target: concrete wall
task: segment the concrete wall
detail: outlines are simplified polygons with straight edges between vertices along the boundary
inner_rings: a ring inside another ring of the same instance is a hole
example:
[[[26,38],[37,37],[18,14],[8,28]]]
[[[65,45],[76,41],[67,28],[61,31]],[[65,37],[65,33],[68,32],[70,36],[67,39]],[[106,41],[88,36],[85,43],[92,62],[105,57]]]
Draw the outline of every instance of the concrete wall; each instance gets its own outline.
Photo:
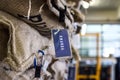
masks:
[[[120,23],[119,19],[120,20],[120,16],[119,16],[120,14],[119,14],[120,12],[119,12],[120,10],[119,11],[114,9],[113,10],[88,10],[88,13],[86,14],[86,22],[117,22]],[[119,14],[119,15],[118,14]]]

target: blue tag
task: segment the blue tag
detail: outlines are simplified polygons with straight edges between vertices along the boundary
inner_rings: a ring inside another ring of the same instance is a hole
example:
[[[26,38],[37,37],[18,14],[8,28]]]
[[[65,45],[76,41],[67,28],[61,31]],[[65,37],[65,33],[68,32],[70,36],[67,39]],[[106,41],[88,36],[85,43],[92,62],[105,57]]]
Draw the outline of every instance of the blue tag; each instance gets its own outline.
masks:
[[[68,35],[68,33],[66,29],[57,30],[59,29],[57,29],[55,30],[56,29],[52,30],[52,34],[54,42],[55,51],[56,55],[56,57],[71,57],[71,52],[69,40]]]
[[[73,66],[69,66],[68,76],[68,80],[75,80],[76,78],[76,69],[75,65]]]

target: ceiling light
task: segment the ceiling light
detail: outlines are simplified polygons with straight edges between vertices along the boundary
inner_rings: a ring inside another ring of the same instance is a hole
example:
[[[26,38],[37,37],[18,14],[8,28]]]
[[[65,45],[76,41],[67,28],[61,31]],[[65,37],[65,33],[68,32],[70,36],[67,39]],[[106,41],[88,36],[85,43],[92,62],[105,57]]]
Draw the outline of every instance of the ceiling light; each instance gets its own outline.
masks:
[[[94,7],[95,6],[99,6],[101,2],[101,0],[92,0],[89,2],[91,7],[92,5]]]
[[[83,8],[88,9],[90,5],[88,2],[84,1],[82,1],[82,4]]]
[[[90,6],[91,5],[95,4],[95,0],[91,0],[90,2]]]

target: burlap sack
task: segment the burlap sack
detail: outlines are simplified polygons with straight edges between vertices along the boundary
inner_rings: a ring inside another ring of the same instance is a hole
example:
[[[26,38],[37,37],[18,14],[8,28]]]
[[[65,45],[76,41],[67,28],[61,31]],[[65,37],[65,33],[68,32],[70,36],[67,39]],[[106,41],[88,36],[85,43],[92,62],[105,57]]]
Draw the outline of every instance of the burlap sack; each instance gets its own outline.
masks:
[[[0,3],[0,10],[10,13],[10,14],[15,16],[20,19],[24,20],[26,22],[34,28],[39,31],[40,34],[47,37],[48,38],[50,38],[51,34],[51,28],[54,28],[59,27],[63,28],[65,27],[70,29],[72,33],[72,21],[73,23],[72,18],[72,14],[71,16],[70,12],[68,8],[65,14],[66,15],[65,17],[65,21],[61,23],[60,21],[59,23],[59,15],[55,15],[56,13],[60,13],[59,12],[58,10],[54,11],[52,11],[52,8],[54,8],[54,6],[51,8],[46,2],[46,0],[31,0],[31,7],[30,4],[30,0],[1,0]],[[57,3],[54,4],[58,4],[56,5],[61,6],[61,3],[60,5],[57,1]],[[29,21],[27,18],[28,18],[28,12],[30,13],[29,17]]]
[[[28,15],[29,6],[29,2],[30,0],[1,0],[0,3],[0,9],[6,12],[11,13],[11,15],[18,16],[18,14],[20,14],[26,16]],[[45,0],[31,0],[31,7],[30,15],[35,16],[33,15],[38,15],[39,13],[40,6],[45,3]]]
[[[35,69],[34,68],[28,69],[24,72],[19,72],[12,70],[11,70],[10,66],[6,63],[0,62],[0,80],[33,80],[34,79],[34,75]]]
[[[1,60],[8,63],[11,67],[14,70],[19,71],[23,71],[27,69],[33,62],[32,62],[34,57],[33,53],[35,53],[40,49],[41,49],[47,45],[49,44],[46,42],[49,42],[48,39],[42,36],[35,30],[28,25],[21,21],[1,11],[0,12],[0,31],[2,33],[0,37],[0,50],[1,50],[0,52]],[[3,31],[5,32],[3,32],[1,31]]]
[[[79,7],[81,3],[79,2],[81,1],[85,1],[89,3],[91,3],[89,2],[93,0],[66,0],[68,4],[69,5],[74,7],[77,8],[79,8],[77,7],[81,8]]]
[[[59,19],[63,18],[62,19],[62,21],[60,20],[58,21],[65,23],[63,24],[66,24],[62,27],[69,29],[71,33],[72,33],[74,29],[73,28],[72,24],[74,21],[74,19],[71,13],[69,8],[67,6],[66,2],[63,0],[47,0],[47,3],[49,10],[57,16],[59,17]]]
[[[6,44],[6,47],[2,50],[8,50],[5,52],[0,52],[0,55],[2,55],[5,57],[2,57],[2,62],[0,62],[0,71],[1,69],[0,76],[0,80],[32,80],[34,77],[34,69],[28,70],[28,68],[33,64],[34,54],[32,53],[36,53],[39,49],[43,49],[45,46],[49,46],[49,48],[47,50],[48,53],[46,53],[54,56],[55,55],[52,40],[50,40],[42,36],[35,30],[28,25],[21,21],[15,18],[4,12],[0,11],[0,30],[6,29],[7,30],[6,34],[4,30],[4,33],[1,34],[5,35],[9,33],[10,34],[4,37],[8,37],[5,42],[1,46],[5,44]],[[4,40],[4,38],[1,39]],[[47,57],[46,61],[48,59]],[[50,45],[49,43],[50,41]],[[4,56],[5,55],[7,56]]]
[[[68,67],[66,62],[62,60],[59,60],[55,62],[51,67],[54,71],[55,72],[54,77],[55,80],[67,80],[65,78],[66,72]]]

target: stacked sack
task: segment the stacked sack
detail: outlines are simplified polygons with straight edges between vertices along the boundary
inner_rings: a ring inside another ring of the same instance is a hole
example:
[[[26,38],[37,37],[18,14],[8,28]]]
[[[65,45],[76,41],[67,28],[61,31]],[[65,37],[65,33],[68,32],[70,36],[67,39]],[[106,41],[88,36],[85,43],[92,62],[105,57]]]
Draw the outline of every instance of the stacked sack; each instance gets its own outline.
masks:
[[[0,80],[35,80],[34,74],[35,70],[33,67],[33,64],[34,58],[36,54],[39,49],[45,51],[45,56],[44,63],[46,62],[48,63],[46,69],[44,69],[44,74],[41,79],[46,80],[64,80],[64,78],[63,74],[65,74],[67,62],[68,59],[58,60],[60,59],[55,59],[54,46],[53,41],[51,38],[51,30],[54,29],[67,29],[69,33],[69,37],[71,40],[71,34],[72,36],[75,30],[73,26],[74,21],[75,22],[82,22],[84,19],[84,15],[78,10],[72,7],[68,7],[68,2],[67,4],[65,0],[1,0],[0,5],[0,31],[3,30],[7,30],[7,32],[0,32],[4,35],[1,35],[0,36],[6,35],[6,39],[4,36],[2,39],[5,39],[4,44],[1,41],[0,44],[5,45],[4,47],[0,47],[4,51],[0,52],[0,55],[2,55],[0,65],[0,71],[1,69],[0,76]],[[79,58],[79,57],[78,53],[74,52],[73,57],[75,58]],[[61,66],[62,64],[63,69],[61,69],[54,65],[56,65]],[[50,78],[45,78],[47,74],[47,77],[50,76]]]

